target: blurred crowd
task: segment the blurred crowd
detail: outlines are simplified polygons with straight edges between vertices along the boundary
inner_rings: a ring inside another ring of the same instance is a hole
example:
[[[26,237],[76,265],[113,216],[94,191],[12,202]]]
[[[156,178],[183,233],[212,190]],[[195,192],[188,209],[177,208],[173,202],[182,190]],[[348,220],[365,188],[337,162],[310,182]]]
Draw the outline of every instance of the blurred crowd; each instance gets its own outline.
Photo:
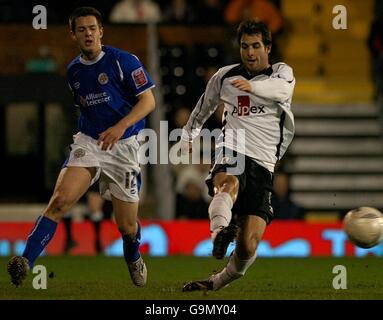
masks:
[[[234,42],[223,45],[215,43],[207,44],[196,44],[190,47],[181,44],[170,46],[160,43],[160,63],[161,89],[163,97],[165,116],[169,123],[169,130],[183,127],[209,80],[220,67],[227,64],[239,62],[238,49],[235,39],[235,29],[239,22],[245,18],[255,17],[266,23],[272,32],[274,40],[271,61],[276,62],[281,59],[276,39],[283,34],[284,22],[281,12],[281,0],[169,0],[69,1],[64,2],[54,1],[41,1],[37,2],[25,0],[0,0],[0,23],[30,23],[32,16],[32,9],[35,4],[45,5],[48,12],[48,24],[66,24],[71,11],[78,6],[89,5],[96,7],[103,15],[104,24],[138,24],[154,22],[163,25],[223,26],[227,31],[228,39],[234,38]],[[176,208],[175,217],[179,219],[206,219],[208,215],[208,205],[211,200],[207,193],[207,188],[204,181],[210,168],[210,159],[204,159],[200,156],[204,163],[197,165],[178,165],[172,167],[176,197]],[[272,199],[277,218],[289,219],[293,218],[298,219],[303,217],[302,209],[295,205],[289,197],[289,176],[282,172],[275,176],[276,193]],[[96,191],[92,191],[87,194],[85,201],[87,208],[85,215],[93,224],[98,236],[100,228],[100,221],[111,216],[110,208],[105,209],[105,204]],[[36,49],[36,56],[30,58],[25,66],[26,72],[56,72],[57,65],[47,45]],[[222,127],[222,106],[215,113],[204,126],[211,130]],[[67,232],[66,252],[76,245],[71,236],[71,218],[70,213],[64,221]],[[96,235],[95,250],[101,252],[101,245]],[[195,152],[202,152],[204,146]]]
[[[226,28],[230,38],[235,38],[235,29],[239,22],[245,18],[256,17],[266,23],[275,37],[283,31],[283,21],[280,11],[280,1],[262,0],[198,0],[194,1],[180,0],[136,0],[102,1],[95,1],[67,1],[63,3],[56,1],[39,1],[39,5],[45,5],[48,13],[48,24],[65,24],[73,8],[84,5],[90,5],[95,7],[102,13],[105,24],[139,24],[151,22],[168,25],[203,25],[218,26]],[[207,45],[197,44],[192,46],[178,45],[168,46],[160,42],[160,64],[161,88],[164,102],[163,106],[170,130],[183,127],[186,123],[194,106],[203,92],[208,81],[219,68],[226,64],[238,62],[238,48],[235,41],[227,45],[212,43]],[[204,181],[210,166],[210,159],[205,159],[205,164],[176,166],[172,168],[176,193],[176,218],[208,218],[208,205],[210,201]],[[32,15],[33,2],[25,0],[18,0],[10,1],[0,0],[0,23],[15,22],[30,23]],[[57,66],[48,46],[37,48],[36,56],[30,58],[26,65],[26,72],[55,72]],[[220,107],[204,126],[209,129],[222,128],[222,107]],[[67,250],[73,245],[68,221],[67,225],[68,235]],[[94,198],[91,194],[87,201],[88,205],[93,203]],[[97,218],[99,214],[90,214],[91,219]],[[193,82],[193,86],[188,85]]]
[[[273,47],[270,58],[272,63],[284,60],[278,46],[279,40],[290,33],[281,11],[282,0],[126,0],[95,1],[70,0],[63,2],[51,0],[46,1],[22,0],[0,0],[0,23],[31,23],[33,5],[45,5],[48,12],[48,24],[67,24],[68,17],[74,8],[85,5],[92,5],[101,11],[105,24],[140,24],[153,22],[162,25],[181,25],[224,28],[227,33],[224,39],[234,39],[224,44],[214,42],[207,44],[198,43],[191,45],[159,43],[160,73],[161,83],[158,87],[161,91],[163,99],[162,107],[169,124],[169,130],[184,127],[194,107],[205,88],[208,81],[221,66],[239,62],[238,49],[235,39],[235,28],[243,18],[255,17],[267,24],[273,35]],[[180,165],[172,167],[176,197],[176,218],[208,218],[207,208],[210,201],[204,181],[209,169],[210,159],[204,159],[205,163],[200,165]],[[380,121],[383,135],[383,1],[375,0],[374,18],[371,24],[367,43],[371,56],[371,75],[375,87],[374,98],[380,108]],[[272,201],[277,218],[303,218],[303,210],[295,205],[290,198],[290,176],[282,170],[274,176],[275,194]],[[30,57],[25,66],[25,72],[57,72],[58,64],[48,45],[36,48],[35,56]],[[211,130],[222,127],[222,106],[215,113],[204,125]],[[90,203],[98,200],[90,194]],[[97,220],[98,214],[88,216]],[[67,248],[71,247],[70,240]]]
[[[96,0],[91,1],[73,0],[62,2],[51,0],[32,1],[26,0],[0,0],[0,23],[9,22],[23,22],[28,23],[31,21],[32,9],[35,5],[44,5],[47,9],[49,13],[48,18],[48,23],[66,23],[69,15],[74,8],[86,5],[96,7],[103,14],[105,23],[146,23],[146,22],[194,24],[213,24],[236,23],[244,17],[257,15],[261,20],[265,19],[273,32],[278,31],[282,22],[279,12],[280,4],[281,0],[198,0],[194,1],[180,0],[112,0],[108,1]]]

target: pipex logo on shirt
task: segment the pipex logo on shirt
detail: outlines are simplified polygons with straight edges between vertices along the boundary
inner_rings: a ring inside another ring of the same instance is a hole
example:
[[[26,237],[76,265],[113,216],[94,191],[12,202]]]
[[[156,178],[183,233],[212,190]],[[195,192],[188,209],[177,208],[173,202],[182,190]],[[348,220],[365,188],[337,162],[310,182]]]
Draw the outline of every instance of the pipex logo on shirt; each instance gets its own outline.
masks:
[[[264,111],[265,106],[250,106],[250,97],[248,96],[238,96],[237,99],[237,107],[234,106],[234,108],[232,112],[232,117],[235,113],[239,116],[248,116],[254,114],[258,114],[265,113],[265,109]]]

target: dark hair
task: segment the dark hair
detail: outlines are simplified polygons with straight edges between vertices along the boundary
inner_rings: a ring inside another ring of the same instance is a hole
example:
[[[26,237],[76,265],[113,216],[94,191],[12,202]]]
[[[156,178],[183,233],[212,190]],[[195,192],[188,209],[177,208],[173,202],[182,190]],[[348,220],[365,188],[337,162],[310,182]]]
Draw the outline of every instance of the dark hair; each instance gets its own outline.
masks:
[[[264,45],[267,46],[272,44],[272,38],[271,33],[265,23],[255,19],[251,19],[253,20],[246,20],[240,23],[240,24],[237,30],[237,40],[239,45],[240,45],[241,39],[243,35],[243,34],[252,35],[257,34],[261,34]]]
[[[79,7],[74,10],[70,16],[69,19],[70,30],[73,32],[75,31],[75,26],[76,28],[75,22],[78,17],[93,16],[97,19],[99,26],[102,26],[102,17],[100,12],[96,9],[92,7]]]

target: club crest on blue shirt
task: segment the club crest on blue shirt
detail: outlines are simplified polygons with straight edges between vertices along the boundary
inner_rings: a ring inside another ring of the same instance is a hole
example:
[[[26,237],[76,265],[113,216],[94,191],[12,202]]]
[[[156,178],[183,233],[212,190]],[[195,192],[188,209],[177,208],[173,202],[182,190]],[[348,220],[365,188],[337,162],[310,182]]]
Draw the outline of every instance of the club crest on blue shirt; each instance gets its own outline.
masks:
[[[108,77],[106,73],[100,73],[98,77],[98,80],[101,85],[105,85],[108,81]]]

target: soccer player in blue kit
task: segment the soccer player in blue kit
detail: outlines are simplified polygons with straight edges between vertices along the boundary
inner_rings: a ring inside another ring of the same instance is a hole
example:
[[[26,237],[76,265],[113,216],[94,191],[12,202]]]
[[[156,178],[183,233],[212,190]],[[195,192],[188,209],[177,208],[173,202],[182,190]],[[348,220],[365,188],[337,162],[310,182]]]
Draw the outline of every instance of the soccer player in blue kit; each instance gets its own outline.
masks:
[[[141,227],[137,219],[140,183],[140,169],[138,161],[139,144],[136,137],[140,130],[145,127],[145,117],[156,108],[152,89],[154,85],[149,75],[137,57],[127,52],[102,44],[103,29],[101,15],[96,9],[89,7],[80,7],[73,12],[69,19],[71,35],[82,53],[68,65],[67,72],[68,83],[73,95],[75,105],[81,109],[78,124],[79,132],[75,135],[70,154],[58,177],[54,192],[45,211],[38,219],[28,238],[26,246],[22,256],[15,256],[8,263],[7,268],[13,284],[17,286],[21,285],[34,265],[35,261],[53,237],[57,226],[64,215],[84,194],[93,183],[99,179],[100,193],[106,199],[112,201],[115,219],[122,237],[124,257],[128,267],[132,281],[137,286],[145,286],[147,278],[147,269],[139,251]]]

